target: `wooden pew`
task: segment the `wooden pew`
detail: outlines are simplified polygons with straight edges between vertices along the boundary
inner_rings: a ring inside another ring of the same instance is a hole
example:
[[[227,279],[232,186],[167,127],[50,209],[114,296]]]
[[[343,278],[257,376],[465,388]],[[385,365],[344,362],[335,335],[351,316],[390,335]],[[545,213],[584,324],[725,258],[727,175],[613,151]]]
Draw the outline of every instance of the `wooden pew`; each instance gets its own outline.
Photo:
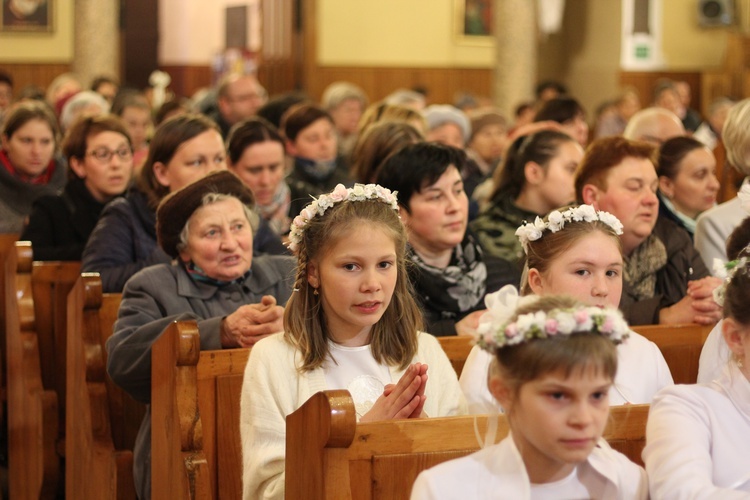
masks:
[[[136,499],[133,477],[133,444],[145,412],[145,405],[138,403],[113,383],[106,373],[106,340],[111,336],[121,300],[121,294],[102,294],[101,279],[97,273],[83,273],[79,278],[68,296],[67,334],[67,364],[66,467],[65,489],[67,498],[96,499]]]
[[[151,410],[152,432],[152,498],[185,499],[189,498],[222,499],[241,498],[242,465],[239,429],[239,406],[243,374],[251,349],[232,349],[201,352],[197,324],[193,321],[172,323],[154,344],[152,354],[152,397]]]
[[[35,329],[35,319],[31,279],[32,261],[31,248],[29,242],[18,242],[15,252],[10,252],[5,262],[6,336],[6,345],[8,416],[9,494],[10,498],[55,498],[59,484],[60,468],[60,459],[56,449],[59,422],[57,394],[51,389],[45,389],[42,381],[40,361],[39,338]]]
[[[15,243],[18,239],[19,235],[14,233],[4,233],[0,235],[0,349],[4,351],[6,343],[6,326],[5,313],[6,308],[5,291],[6,287],[5,282],[5,262],[8,255],[11,250],[15,252]],[[6,369],[5,357],[4,355],[0,357],[0,420],[2,416],[2,403],[6,401],[6,390],[5,379]]]
[[[445,352],[453,367],[456,372],[457,376],[460,376],[468,355],[473,347],[474,343],[474,338],[470,336],[447,336],[445,337],[437,337],[438,341]]]
[[[695,324],[683,324],[679,325],[648,325],[636,326],[632,329],[655,343],[661,351],[670,369],[675,384],[693,384],[697,382],[697,377],[701,350],[706,339],[713,327]]]
[[[475,429],[476,424],[479,436],[484,437],[491,416],[477,416],[385,421],[373,423],[357,424],[353,402],[347,391],[325,391],[315,395],[298,410],[287,417],[287,442],[285,472],[285,494],[288,499],[304,498],[311,500],[334,499],[408,499],[414,481],[419,472],[442,462],[469,454],[479,449]],[[645,433],[648,405],[630,405],[612,408],[610,421],[604,436],[614,448],[626,454],[632,460],[641,464],[640,454],[645,443]],[[495,442],[499,441],[508,434],[507,420],[500,415]]]

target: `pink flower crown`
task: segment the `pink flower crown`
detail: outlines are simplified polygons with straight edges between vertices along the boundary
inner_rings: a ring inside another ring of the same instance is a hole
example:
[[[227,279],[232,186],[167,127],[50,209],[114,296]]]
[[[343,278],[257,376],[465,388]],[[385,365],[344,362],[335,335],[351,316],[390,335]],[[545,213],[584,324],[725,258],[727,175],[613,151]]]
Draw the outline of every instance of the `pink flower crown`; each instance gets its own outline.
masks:
[[[322,216],[326,211],[337,203],[345,201],[357,201],[376,200],[389,205],[394,210],[398,211],[397,192],[392,192],[388,189],[376,184],[355,184],[353,188],[347,188],[342,184],[338,184],[331,193],[322,195],[306,206],[292,222],[288,247],[291,251],[296,252],[301,242],[305,228],[310,220],[317,216]]]
[[[512,321],[507,320],[507,306],[498,302],[496,312],[490,309],[481,319],[477,332],[477,343],[482,349],[492,352],[503,347],[515,345],[535,339],[543,339],[577,333],[596,332],[608,338],[617,345],[629,336],[630,329],[621,312],[614,308],[585,307],[558,309],[554,309],[548,312],[539,311],[520,315]],[[527,298],[518,298],[522,301]]]
[[[623,233],[623,226],[617,217],[610,213],[602,211],[598,211],[591,205],[584,204],[574,208],[570,208],[562,212],[555,210],[549,213],[546,221],[539,217],[536,217],[534,224],[526,222],[517,229],[515,233],[518,238],[525,252],[528,253],[528,245],[530,241],[535,241],[541,238],[545,229],[549,229],[552,233],[562,230],[566,223],[583,221],[588,222],[600,221],[610,226],[618,236]]]

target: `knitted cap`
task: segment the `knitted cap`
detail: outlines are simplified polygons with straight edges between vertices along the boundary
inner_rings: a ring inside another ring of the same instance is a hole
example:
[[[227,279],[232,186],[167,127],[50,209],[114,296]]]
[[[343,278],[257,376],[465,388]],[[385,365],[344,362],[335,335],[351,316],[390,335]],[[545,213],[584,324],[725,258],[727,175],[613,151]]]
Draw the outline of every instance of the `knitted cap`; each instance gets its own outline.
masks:
[[[467,117],[461,110],[450,105],[430,105],[423,112],[428,125],[428,129],[432,130],[441,126],[447,123],[452,123],[458,126],[461,131],[465,143],[469,138],[471,134],[471,126]]]
[[[187,222],[196,210],[202,206],[204,195],[211,193],[225,194],[237,198],[244,204],[251,208],[255,206],[254,195],[235,174],[225,170],[221,170],[207,175],[203,178],[186,186],[181,189],[166,196],[158,206],[156,217],[156,231],[159,244],[164,251],[174,259],[180,254],[177,248],[180,241],[180,235]]]

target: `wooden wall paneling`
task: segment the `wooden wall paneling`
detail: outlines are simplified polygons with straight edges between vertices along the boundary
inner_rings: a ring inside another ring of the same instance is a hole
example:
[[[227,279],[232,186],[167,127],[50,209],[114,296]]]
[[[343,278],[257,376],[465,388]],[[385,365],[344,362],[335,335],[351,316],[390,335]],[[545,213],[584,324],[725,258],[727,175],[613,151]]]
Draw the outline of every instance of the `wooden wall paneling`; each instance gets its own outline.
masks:
[[[167,72],[172,79],[170,89],[178,96],[190,98],[198,89],[212,86],[212,69],[208,66],[168,65],[170,66],[161,66],[161,70]]]
[[[70,63],[4,63],[0,62],[0,69],[10,74],[14,81],[14,95],[18,95],[19,91],[28,85],[36,85],[45,89],[52,81],[55,77],[72,69]]]
[[[643,72],[621,71],[619,77],[619,82],[621,86],[633,86],[639,93],[642,106],[646,107],[650,106],[653,101],[653,92],[656,82],[661,79],[665,78],[673,80],[680,80],[688,82],[691,88],[692,100],[691,107],[702,112],[704,108],[703,101],[704,97],[702,89],[703,83],[701,72],[697,71],[681,72],[667,71]]]

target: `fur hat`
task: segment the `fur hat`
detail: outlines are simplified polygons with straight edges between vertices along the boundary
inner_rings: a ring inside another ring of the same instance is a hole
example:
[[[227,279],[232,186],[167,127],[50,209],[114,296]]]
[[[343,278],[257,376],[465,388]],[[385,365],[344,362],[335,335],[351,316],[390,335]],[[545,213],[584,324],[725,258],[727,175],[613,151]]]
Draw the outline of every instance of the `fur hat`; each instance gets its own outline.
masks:
[[[180,234],[189,219],[198,208],[202,206],[204,195],[211,193],[226,194],[237,198],[244,204],[251,208],[255,205],[254,195],[237,176],[227,170],[221,170],[207,175],[203,178],[186,186],[179,190],[166,196],[158,206],[156,217],[156,231],[159,244],[164,251],[174,259],[180,254],[177,248],[180,241]]]
[[[451,105],[430,105],[423,112],[428,125],[428,129],[432,130],[441,126],[447,123],[453,123],[460,128],[463,138],[465,144],[468,140],[471,134],[471,125],[465,113]]]

